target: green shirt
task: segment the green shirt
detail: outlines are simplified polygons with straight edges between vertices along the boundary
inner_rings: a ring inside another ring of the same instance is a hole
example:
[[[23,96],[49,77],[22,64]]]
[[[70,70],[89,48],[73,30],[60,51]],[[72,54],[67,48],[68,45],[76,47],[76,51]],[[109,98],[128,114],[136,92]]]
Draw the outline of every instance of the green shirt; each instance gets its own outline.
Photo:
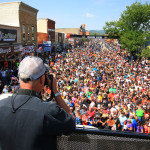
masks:
[[[114,88],[110,88],[109,91],[110,94],[112,90],[114,94],[115,92],[116,94],[116,89]]]
[[[89,96],[93,93],[91,92],[86,91],[88,92],[85,93],[86,97],[88,93],[88,97]]]
[[[136,113],[137,117],[142,117],[144,115],[144,111],[142,109],[138,109],[137,111],[136,109]]]

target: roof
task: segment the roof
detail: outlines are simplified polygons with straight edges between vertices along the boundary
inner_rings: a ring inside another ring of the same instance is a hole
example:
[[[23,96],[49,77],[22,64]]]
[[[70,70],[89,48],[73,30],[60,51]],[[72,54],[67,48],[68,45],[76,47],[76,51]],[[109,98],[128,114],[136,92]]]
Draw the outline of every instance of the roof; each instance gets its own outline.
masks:
[[[0,3],[0,5],[3,4],[7,4],[20,3],[20,6],[22,4],[27,6],[28,7],[29,7],[35,11],[39,12],[37,11],[39,10],[21,1],[15,1],[13,2],[4,2]]]

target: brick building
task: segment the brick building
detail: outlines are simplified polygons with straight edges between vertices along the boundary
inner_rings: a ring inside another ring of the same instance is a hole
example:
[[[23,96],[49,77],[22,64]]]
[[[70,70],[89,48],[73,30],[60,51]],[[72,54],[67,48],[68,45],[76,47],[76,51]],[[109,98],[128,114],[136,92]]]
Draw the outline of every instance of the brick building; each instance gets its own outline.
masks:
[[[38,10],[22,2],[9,2],[7,3],[0,3],[0,24],[8,26],[16,27],[20,28],[21,44],[27,48],[25,49],[30,48],[28,49],[32,48],[36,49],[37,47],[37,14]]]
[[[55,21],[52,20],[47,18],[41,18],[37,20],[37,24],[38,40],[38,45],[39,47],[43,47],[43,50],[46,51],[51,51],[53,44],[54,46],[55,38]],[[49,45],[46,44],[46,46],[42,43],[45,42],[46,42],[46,40]]]

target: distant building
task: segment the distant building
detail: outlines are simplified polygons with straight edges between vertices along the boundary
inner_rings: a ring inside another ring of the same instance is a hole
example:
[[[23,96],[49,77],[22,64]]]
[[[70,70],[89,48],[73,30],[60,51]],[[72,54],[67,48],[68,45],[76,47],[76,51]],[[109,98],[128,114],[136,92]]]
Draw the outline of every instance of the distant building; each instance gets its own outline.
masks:
[[[70,34],[83,35],[89,35],[89,31],[86,31],[85,28],[85,24],[83,24],[79,27],[81,28],[58,28],[54,30],[57,32],[62,32],[66,34]]]
[[[66,34],[65,33],[55,32],[55,47],[57,48],[61,48],[61,49],[65,47],[66,46],[65,43],[66,45],[65,40],[65,36]]]
[[[66,37],[65,35],[65,41],[64,39],[65,43],[65,47],[67,44],[68,43],[69,43],[73,45],[74,45],[74,44],[76,41],[77,40],[78,42],[77,38],[82,38],[82,35],[84,38],[85,35],[89,35],[90,34],[88,30],[87,32],[85,29],[85,24],[83,24],[79,27],[81,28],[59,28],[55,29],[55,31],[61,33],[65,33]],[[74,37],[75,38],[72,37],[73,35]]]
[[[40,47],[42,46],[44,51],[51,51],[52,46],[51,48],[50,44],[50,42],[53,47],[55,40],[55,21],[52,20],[47,18],[42,18],[37,20],[37,24],[38,40],[38,46]],[[43,45],[43,42],[45,42],[48,41],[49,45],[48,47],[48,45],[46,46]]]
[[[68,33],[70,33],[80,35],[80,28],[57,28],[56,27],[55,32],[63,32],[67,34]]]

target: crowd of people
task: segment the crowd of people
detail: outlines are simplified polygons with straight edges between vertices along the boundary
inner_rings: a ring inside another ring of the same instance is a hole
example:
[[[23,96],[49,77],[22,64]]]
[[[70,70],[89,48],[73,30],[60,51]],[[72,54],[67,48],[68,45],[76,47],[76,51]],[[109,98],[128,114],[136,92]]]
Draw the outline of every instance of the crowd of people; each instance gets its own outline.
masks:
[[[51,66],[50,73],[55,74],[57,78],[58,82],[58,86],[62,97],[69,107],[71,112],[75,119],[77,125],[85,125],[92,126],[96,127],[100,129],[119,130],[123,131],[145,133],[150,134],[150,68],[150,64],[148,60],[144,58],[140,60],[129,56],[126,50],[121,49],[120,46],[115,43],[109,41],[103,40],[90,40],[80,47],[67,49],[66,53],[56,55],[56,59],[55,63]],[[16,84],[18,81],[14,79],[14,81],[10,79],[17,77],[17,69],[5,71],[1,69],[0,81],[0,93],[15,92],[15,89],[12,84]],[[42,92],[41,92],[43,101],[49,99],[51,95],[51,91],[46,84]],[[53,103],[53,99],[51,102]]]

